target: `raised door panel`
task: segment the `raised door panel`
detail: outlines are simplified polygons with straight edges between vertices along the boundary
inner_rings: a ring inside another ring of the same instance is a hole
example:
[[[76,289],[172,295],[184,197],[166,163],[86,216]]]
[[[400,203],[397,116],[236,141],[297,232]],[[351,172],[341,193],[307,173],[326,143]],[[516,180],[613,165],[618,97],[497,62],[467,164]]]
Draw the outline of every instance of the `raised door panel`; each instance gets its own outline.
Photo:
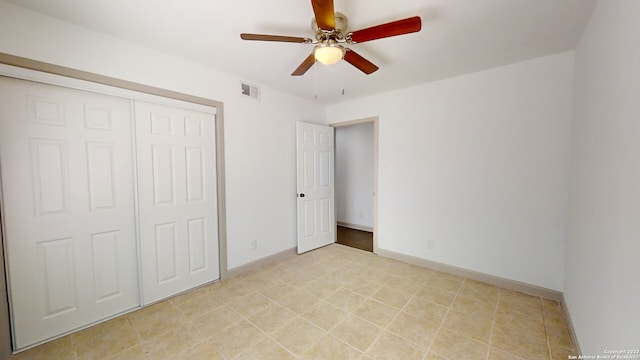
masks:
[[[176,223],[156,224],[155,227],[155,254],[153,254],[156,260],[156,277],[158,285],[174,280],[178,278],[177,264],[178,262],[177,255],[176,232]]]
[[[205,157],[204,148],[200,147],[188,147],[185,149],[186,161],[185,167],[186,181],[187,202],[205,201],[205,197],[206,189],[205,190],[206,182],[204,177],[205,173]]]
[[[33,195],[35,199],[35,213],[41,216],[54,213],[63,213],[67,211],[68,198],[69,194],[67,144],[66,140],[52,139],[34,139],[30,139],[30,154],[32,171],[31,180],[33,184]]]
[[[174,150],[173,146],[156,145],[152,145],[151,149],[152,155],[152,173],[154,197],[154,206],[171,205],[175,204],[175,182],[175,164]]]
[[[40,259],[39,270],[44,276],[44,284],[43,288],[44,292],[42,299],[45,303],[44,318],[48,318],[59,315],[65,312],[75,311],[77,309],[76,274],[73,253],[73,238],[65,238],[38,242],[38,254]]]
[[[28,94],[26,97],[27,102],[28,120],[32,123],[47,125],[64,126],[65,124],[64,101],[57,97],[47,97]]]
[[[121,246],[120,231],[109,231],[105,232],[91,234],[91,240],[93,260],[93,268],[95,292],[95,302],[105,301],[115,297],[123,295],[123,289],[118,276],[118,268],[122,263],[118,249]]]
[[[112,209],[117,205],[116,200],[116,180],[115,161],[114,157],[115,151],[115,144],[111,143],[105,143],[87,142],[87,160],[90,207],[92,211],[97,211],[107,209]]]
[[[189,258],[189,270],[191,274],[199,271],[205,271],[207,268],[207,255],[208,249],[206,241],[208,237],[206,226],[206,218],[200,218],[188,220],[188,236]]]
[[[85,126],[87,129],[110,130],[114,129],[113,125],[112,112],[109,108],[103,108],[89,104],[85,104]]]

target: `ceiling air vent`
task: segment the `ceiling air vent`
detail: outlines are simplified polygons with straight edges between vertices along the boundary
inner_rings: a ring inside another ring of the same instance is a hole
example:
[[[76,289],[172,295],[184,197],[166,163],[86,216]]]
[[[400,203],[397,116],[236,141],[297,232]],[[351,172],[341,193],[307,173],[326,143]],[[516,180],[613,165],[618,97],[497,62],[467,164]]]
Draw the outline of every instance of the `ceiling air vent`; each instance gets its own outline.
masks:
[[[241,86],[242,90],[241,95],[249,97],[258,100],[260,100],[260,89],[259,87],[244,83],[242,83]]]

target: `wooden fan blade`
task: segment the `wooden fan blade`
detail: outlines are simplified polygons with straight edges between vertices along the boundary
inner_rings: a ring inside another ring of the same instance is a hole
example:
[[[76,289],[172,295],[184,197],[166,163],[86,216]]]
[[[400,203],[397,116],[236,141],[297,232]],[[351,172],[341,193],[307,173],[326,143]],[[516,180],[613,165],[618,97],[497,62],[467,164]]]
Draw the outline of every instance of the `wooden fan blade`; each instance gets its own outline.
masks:
[[[406,34],[421,31],[421,18],[418,16],[408,18],[387,23],[356,31],[351,33],[351,40],[355,43],[360,43],[372,40]]]
[[[308,43],[312,42],[312,40],[308,38],[298,37],[285,36],[271,35],[259,34],[241,33],[240,36],[243,40],[271,41],[280,42]]]
[[[291,75],[294,76],[300,76],[304,74],[314,65],[315,61],[315,57],[314,53],[311,53],[294,71]]]
[[[378,70],[378,66],[372,63],[352,50],[348,48],[344,56],[344,60],[348,62],[366,74],[370,74]]]
[[[312,5],[315,16],[316,22],[319,28],[323,30],[335,30],[335,18],[334,5],[333,0],[312,0]]]

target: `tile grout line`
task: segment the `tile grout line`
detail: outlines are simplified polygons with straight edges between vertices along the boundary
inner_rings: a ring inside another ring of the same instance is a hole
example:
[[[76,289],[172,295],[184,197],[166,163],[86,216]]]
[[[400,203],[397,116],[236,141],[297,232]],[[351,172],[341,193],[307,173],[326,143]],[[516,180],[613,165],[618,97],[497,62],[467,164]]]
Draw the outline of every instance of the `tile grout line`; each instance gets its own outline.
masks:
[[[497,316],[498,306],[500,302],[501,297],[502,289],[501,287],[498,287],[498,294],[494,307],[493,315],[490,333],[489,338],[489,348],[486,359],[489,360],[492,348],[494,328],[495,326]]]
[[[469,340],[483,344],[486,344],[488,348],[486,356],[488,360],[489,356],[490,356],[492,335],[493,331],[493,327],[497,310],[497,305],[499,300],[499,296],[501,289],[500,287],[497,287],[498,291],[498,295],[494,303],[493,307],[494,307],[492,319],[492,323],[490,333],[489,340],[486,342],[474,338],[469,335],[456,330],[450,328],[446,328],[447,331],[455,333]],[[456,310],[453,310],[453,305],[458,297],[470,299],[475,302],[480,302],[471,297],[461,293],[465,283],[471,279],[464,278],[464,280],[457,292],[455,297],[450,306],[452,312]],[[443,328],[445,323],[443,320]],[[468,313],[464,315],[469,315]],[[443,355],[437,354],[441,356]]]
[[[354,309],[347,313],[347,315],[339,324],[344,322],[349,315],[354,316],[374,326],[382,331],[377,335],[365,350],[361,351],[357,349],[362,355],[363,359],[366,355],[366,354],[371,348],[379,339],[385,331],[388,331],[387,328],[395,319],[401,312],[402,310],[401,308],[394,317],[383,327],[371,322],[371,321],[362,318],[354,313],[358,308],[368,300],[374,301],[397,310],[397,309],[372,297],[379,291],[379,290],[386,286],[384,283],[376,283],[375,285],[377,286],[376,290],[365,296],[359,293],[353,292],[364,297],[364,300],[359,304]],[[332,330],[338,327],[338,324],[331,329]],[[387,274],[392,275],[386,271],[381,271]],[[411,298],[407,302],[403,307],[407,305]],[[358,280],[356,279],[351,281],[354,282]],[[394,333],[389,331],[392,335]],[[344,288],[350,291],[352,290]],[[398,336],[399,335],[395,334],[394,335]],[[399,336],[399,337],[404,339],[404,338]]]
[[[495,348],[501,352],[508,354],[512,357],[516,358],[520,360],[526,360],[526,359],[522,357],[511,352],[511,350],[506,350],[498,348]],[[497,314],[501,298],[502,298],[502,292],[503,290],[514,291],[520,293],[519,291],[514,290],[500,287],[499,297],[498,298],[498,302],[496,306],[496,317],[497,319]],[[503,310],[509,313],[514,313],[518,315],[528,315],[527,313],[512,309],[505,309]],[[493,328],[492,330],[492,335],[493,333]],[[528,295],[530,294],[526,294],[524,295]]]
[[[424,280],[419,290],[413,293],[411,296],[394,317],[388,323],[384,330],[388,331],[392,334],[396,336],[420,347],[426,349],[426,351],[423,357],[422,356],[423,360],[428,356],[432,344],[438,334],[439,327],[436,331],[433,337],[434,337],[426,348],[421,345],[414,342],[398,334],[397,334],[387,328],[398,318],[398,317],[411,302],[418,294],[418,292],[427,286],[427,284],[434,274],[434,272],[432,272],[427,279]],[[443,319],[440,324],[441,326],[444,319]]]
[[[240,314],[236,311],[242,318],[253,326],[265,335],[267,339],[269,339],[275,342],[289,353],[295,358],[299,358],[293,352],[270,335],[242,314]],[[253,292],[255,292],[266,298],[274,304],[283,308],[293,313],[297,319],[301,317],[296,313],[288,309],[287,307],[264,294],[258,290]],[[295,320],[293,320],[286,322],[282,325],[274,330],[274,332],[279,330]],[[235,357],[237,357],[241,355],[249,349],[247,348]],[[278,279],[276,280],[285,285],[290,285]],[[253,346],[259,342],[255,343],[250,345]],[[265,309],[271,305],[270,303]],[[232,310],[236,310],[232,308]]]
[[[110,358],[114,358],[119,354],[125,351],[138,345],[142,346],[142,350],[145,354],[145,357],[148,358],[148,355],[146,351],[142,345],[144,342],[141,335],[139,331],[128,316],[124,317],[133,329],[134,330],[139,341],[139,343],[134,345],[130,348],[124,349],[118,353],[111,356]],[[174,307],[173,303],[171,303]]]
[[[381,327],[381,331],[363,353],[366,354],[372,347],[380,338],[384,333],[386,331],[394,335],[413,343],[407,339],[394,333],[388,329],[388,328],[402,312],[404,308],[408,305],[415,295],[414,293],[409,299],[403,306],[394,316],[384,327]],[[380,290],[383,287],[381,286],[376,292]],[[371,296],[370,295],[371,300],[376,301],[375,299],[371,298]]]
[[[543,327],[545,332],[545,341],[547,346],[548,356],[549,359],[552,359],[553,354],[552,356],[550,341],[549,333],[548,333],[546,317],[544,309],[544,304],[541,297],[537,297],[539,298],[542,312],[543,323]]]
[[[76,340],[72,333],[70,336],[70,339],[72,344],[73,356],[75,360],[77,360],[79,359],[79,355],[77,354],[76,341]]]
[[[462,288],[463,290],[464,284],[469,280],[465,277],[464,279],[456,291],[455,295],[448,308],[442,323],[437,332],[438,335],[444,326],[448,332],[453,332],[470,340],[478,342],[481,342],[465,334],[450,328],[446,328],[445,325],[447,318],[450,312],[453,311],[453,306],[456,301],[459,297],[468,298],[463,294],[461,294]],[[451,360],[450,358],[440,354],[434,353],[446,359]],[[489,349],[486,355],[488,356]],[[475,299],[472,300],[475,301]],[[435,342],[435,336],[434,339]],[[426,360],[426,356],[425,359]]]
[[[423,346],[395,333],[388,328],[400,315],[408,305],[416,296],[416,294],[421,290],[419,290],[409,296],[410,297],[403,306],[399,310],[395,315],[387,324],[383,329],[383,331],[381,332],[367,349],[368,352],[371,348],[379,339],[385,331],[386,331],[419,347],[424,348]],[[425,287],[428,280],[430,280],[433,275],[433,272],[429,277],[422,282],[422,287],[421,289]],[[429,352],[429,348],[427,348],[423,360],[427,356]]]
[[[373,346],[382,334],[385,329],[369,321],[358,316],[355,312],[358,308],[368,300],[377,301],[371,297],[385,285],[382,284],[374,284],[378,286],[375,291],[370,294],[366,296],[360,293],[354,291],[345,287],[345,285],[340,285],[340,289],[334,291],[334,293],[341,289],[343,289],[354,293],[364,298],[364,300],[356,306],[355,306],[353,310],[347,311],[345,317],[335,325],[327,331],[327,335],[331,336],[351,347],[357,351],[361,354],[361,358],[364,359],[368,350]],[[349,316],[354,316],[382,330],[376,337],[368,347],[362,351],[349,344],[342,340],[333,336],[330,332],[336,329],[340,324],[344,323]],[[352,279],[349,283],[350,284],[358,280],[357,277],[356,279]],[[350,263],[357,265],[361,265],[351,260],[350,259]],[[336,306],[334,304],[328,303],[332,306]]]
[[[286,322],[279,327],[273,330],[272,333],[274,333],[282,329],[297,319],[303,320],[308,322],[322,331],[325,330],[305,319],[299,314],[295,312],[290,310],[289,308],[259,291],[255,291],[265,297],[274,304],[281,307],[295,315],[295,319]],[[296,359],[300,358],[295,354],[287,347],[255,324],[246,317],[245,320],[262,332],[267,338],[275,342],[289,353]],[[289,284],[279,279],[275,279],[279,282],[284,285],[292,286]],[[309,346],[302,351],[302,354],[306,353],[314,344]],[[312,308],[316,308],[319,304],[315,304]],[[242,355],[246,350],[242,352],[237,356]],[[297,289],[301,289],[295,286],[293,287]],[[243,318],[245,317],[241,314],[240,314]]]
[[[222,298],[214,294],[210,294],[216,298],[224,304],[218,307],[219,308],[224,306],[237,315],[242,319],[232,323],[219,330],[212,335],[207,337],[199,331],[199,330],[196,326],[196,330],[202,334],[206,342],[210,344],[216,351],[219,354],[228,360],[236,358],[246,351],[250,347],[258,343],[258,342],[251,343],[248,347],[234,357],[230,358],[225,354],[221,352],[218,348],[211,343],[211,339],[225,329],[229,328],[242,322],[243,320],[248,322],[259,330],[263,331],[251,322],[242,314],[237,311],[231,306],[229,301]],[[236,297],[242,297],[251,294],[251,293],[243,295]],[[251,291],[255,293],[259,293],[259,291],[253,290]],[[239,282],[245,287],[244,283],[241,281]],[[231,297],[236,296],[232,294]],[[195,327],[195,324],[192,325]]]
[[[212,336],[208,337],[199,329],[194,322],[194,319],[189,318],[185,316],[185,320],[193,327],[198,334],[203,337],[204,341],[208,344],[213,348],[214,348],[217,353],[222,356],[226,359],[226,356],[218,351],[211,343],[210,345],[209,338]],[[183,312],[178,305],[174,303],[170,298],[169,301],[172,305],[172,306],[176,308],[180,314],[184,316]],[[219,306],[220,307],[224,306],[227,304],[219,298],[213,294],[210,295],[213,296],[217,299],[222,302],[223,305]],[[191,348],[192,347],[190,347],[177,354],[178,355],[179,355],[183,352]],[[205,295],[202,296],[206,296],[206,293]]]
[[[434,276],[437,271],[433,271],[433,273],[425,280],[422,283],[421,289],[414,292],[405,304],[383,329],[384,330],[420,348],[428,350],[427,351],[424,356],[425,360],[430,353],[433,342],[439,333],[441,328],[443,327],[448,314],[458,296],[458,295],[461,290],[464,283],[467,279],[464,279],[456,291],[455,295],[447,309],[439,326],[435,333],[430,345],[426,347],[388,329],[388,328],[393,322],[403,311],[406,306],[415,298],[416,298],[418,293],[422,290],[429,287],[428,282]],[[449,329],[451,331],[471,340],[478,341],[472,338],[471,338],[465,334]],[[453,292],[446,289],[436,286],[435,289]],[[438,306],[444,306],[429,300],[426,301]],[[380,334],[367,350],[378,340]],[[410,294],[403,291],[392,288],[390,289]],[[447,359],[445,356],[438,354],[440,356]],[[377,301],[376,299],[372,299],[373,301]],[[387,273],[393,275],[395,274]]]
[[[367,296],[361,294],[356,292],[353,292],[364,297],[364,300],[357,306],[352,310],[347,313],[343,320],[339,322],[339,323],[332,327],[330,331],[335,329],[341,324],[351,315],[368,322],[378,328],[379,326],[357,316],[355,312],[358,308],[368,300],[376,300],[371,297],[385,285],[377,284],[377,289]],[[383,331],[381,331],[367,348],[363,350],[356,349],[361,354],[363,359],[366,355],[366,352],[374,345],[383,332],[384,328]],[[344,289],[351,291],[350,289],[347,289],[343,286],[340,287]],[[357,278],[351,281],[354,282],[358,280]]]
[[[190,318],[186,317],[177,304],[170,300],[173,307],[184,316],[186,320],[204,340],[204,342],[210,346],[221,356],[227,359],[226,355],[222,354],[217,348],[210,343],[210,339],[214,335],[207,337],[194,322],[195,319]],[[226,302],[221,299],[214,294],[206,294],[202,296],[211,295],[223,304],[217,307],[216,309],[227,305]],[[194,347],[196,344],[193,345],[177,354],[175,355],[179,355]],[[215,309],[211,310],[212,313]],[[226,327],[233,325],[231,324]]]
[[[346,319],[346,317],[328,330],[320,327],[303,317],[302,314],[292,311],[289,308],[275,300],[263,294],[259,291],[255,291],[265,297],[275,304],[282,307],[288,311],[292,312],[296,318],[309,323],[323,332],[323,337],[330,336],[350,347],[362,354],[363,353],[359,350],[330,334],[330,331],[334,329]],[[263,330],[243,315],[239,314],[241,317],[264,334],[269,339],[277,343],[295,358],[300,358],[284,345]],[[308,292],[305,287],[295,286],[277,278],[277,281],[284,285],[291,286],[296,289],[294,291],[302,290]],[[301,352],[302,356],[318,342],[310,345]],[[322,299],[312,306],[310,310],[318,307],[320,302],[327,299]],[[292,320],[279,327],[276,331],[283,328],[288,324],[295,320]],[[345,286],[340,286],[334,293],[341,289],[349,290],[343,287]],[[237,355],[238,356],[247,351],[247,349],[244,351]],[[333,306],[336,306],[328,302],[327,303]],[[347,312],[348,316],[352,312]],[[326,274],[321,277],[327,276],[329,274]],[[254,343],[250,346],[256,345]]]
[[[466,280],[465,278],[461,284],[460,284],[450,305],[448,306],[444,316],[435,334],[433,339],[429,345],[427,353],[423,359],[427,359],[426,358],[431,351],[433,344],[440,333],[453,306],[453,305],[458,297],[463,285]],[[439,355],[443,357],[448,358],[442,355]]]

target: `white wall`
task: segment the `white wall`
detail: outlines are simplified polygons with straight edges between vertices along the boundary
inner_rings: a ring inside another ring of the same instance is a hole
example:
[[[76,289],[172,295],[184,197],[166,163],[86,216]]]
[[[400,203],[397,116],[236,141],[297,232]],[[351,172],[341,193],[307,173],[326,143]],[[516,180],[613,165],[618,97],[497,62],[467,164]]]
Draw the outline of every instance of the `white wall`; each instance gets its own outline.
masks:
[[[373,171],[374,157],[374,126],[372,122],[344,127],[339,127],[335,129],[336,158],[335,163],[335,186],[336,218],[338,222],[369,228],[373,228],[373,193],[374,175]]]
[[[568,52],[375,96],[329,106],[326,117],[334,122],[379,116],[378,246],[383,249],[558,290],[563,290],[564,252],[566,231],[573,52]],[[427,240],[434,241],[434,250],[428,250]]]
[[[576,51],[576,73],[575,77],[571,183],[570,230],[567,247],[565,296],[582,351],[588,355],[602,355],[605,349],[640,349],[640,343],[640,76],[640,23],[637,18],[640,13],[640,2],[633,0],[609,0],[598,2]]]
[[[263,87],[260,102],[240,97],[240,81],[245,80],[184,59],[146,48],[47,17],[0,1],[0,52],[29,58],[216,100],[224,103],[226,167],[228,244],[228,264],[231,268],[296,246],[295,218],[295,121],[320,122],[324,121],[324,108],[318,104]],[[259,248],[250,252],[250,244],[255,238]]]

